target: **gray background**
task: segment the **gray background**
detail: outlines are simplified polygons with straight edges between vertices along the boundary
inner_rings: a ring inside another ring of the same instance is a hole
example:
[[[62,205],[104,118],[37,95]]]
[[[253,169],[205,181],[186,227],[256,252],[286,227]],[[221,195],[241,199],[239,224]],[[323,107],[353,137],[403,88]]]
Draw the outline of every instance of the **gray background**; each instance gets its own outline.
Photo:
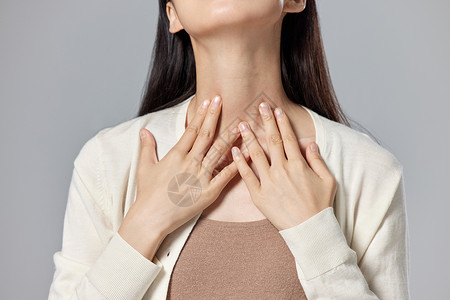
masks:
[[[74,159],[84,143],[102,128],[113,126],[133,118],[137,110],[148,68],[157,20],[156,1],[110,1],[0,0],[0,81],[1,175],[2,207],[0,211],[1,245],[0,299],[46,299],[53,274],[52,254],[61,248],[63,220]],[[450,293],[449,195],[448,190],[450,107],[450,4],[449,0],[371,1],[332,1],[318,0],[323,37],[333,82],[339,99],[346,113],[370,131],[404,165],[407,204],[411,241],[411,292],[414,299],[445,299]]]

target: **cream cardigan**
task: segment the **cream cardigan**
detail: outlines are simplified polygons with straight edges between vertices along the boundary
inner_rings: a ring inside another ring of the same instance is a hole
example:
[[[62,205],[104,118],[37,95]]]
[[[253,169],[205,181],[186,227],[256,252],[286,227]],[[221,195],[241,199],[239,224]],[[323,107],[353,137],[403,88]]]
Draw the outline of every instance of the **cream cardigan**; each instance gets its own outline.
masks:
[[[334,206],[325,209],[301,224],[281,231],[281,235],[295,258],[298,276],[308,299],[409,299],[408,279],[409,275],[409,237],[405,198],[403,167],[393,154],[376,143],[367,135],[324,117],[305,107],[315,123],[316,141],[327,166],[338,182],[338,187]],[[160,159],[171,149],[183,134],[186,112],[192,96],[180,104],[124,122],[115,126],[103,129],[85,143],[74,161],[74,168],[69,190],[64,222],[62,250],[54,253],[55,272],[49,292],[49,300],[64,299],[127,299],[165,299],[172,270],[184,244],[201,213],[167,236],[156,253],[156,264],[148,260],[121,238],[117,232],[125,215],[136,198],[136,172],[140,141],[138,131],[144,127],[151,131],[157,142],[157,154]]]

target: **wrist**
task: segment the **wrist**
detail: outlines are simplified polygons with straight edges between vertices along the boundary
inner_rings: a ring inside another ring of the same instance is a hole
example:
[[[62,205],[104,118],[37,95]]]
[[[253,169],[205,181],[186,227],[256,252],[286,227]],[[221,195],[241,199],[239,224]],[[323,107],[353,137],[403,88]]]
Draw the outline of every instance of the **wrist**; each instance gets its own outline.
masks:
[[[141,229],[144,227],[137,227],[129,226],[125,222],[119,227],[118,233],[125,241],[150,261],[153,261],[155,255],[165,237],[162,233],[156,230],[151,232],[146,231]]]

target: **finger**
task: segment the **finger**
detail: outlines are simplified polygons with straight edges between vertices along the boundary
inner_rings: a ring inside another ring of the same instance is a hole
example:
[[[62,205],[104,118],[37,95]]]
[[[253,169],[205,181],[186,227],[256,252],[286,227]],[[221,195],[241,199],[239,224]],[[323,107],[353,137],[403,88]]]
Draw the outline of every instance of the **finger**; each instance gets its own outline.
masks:
[[[213,172],[214,176],[216,174],[222,169],[229,164],[234,161],[230,150],[224,155],[222,157],[217,164],[217,165]],[[244,151],[241,151],[244,155],[246,159],[250,160],[250,158],[249,154],[247,150],[242,150]]]
[[[231,153],[231,151],[230,151],[226,153],[219,159],[219,160],[217,164],[217,168],[221,169],[227,165],[231,162],[233,161]]]
[[[281,163],[286,160],[283,142],[281,135],[276,122],[271,108],[268,103],[264,102],[259,104],[259,109],[264,126],[264,129],[267,141],[267,145],[271,163],[271,165],[277,164]]]
[[[268,173],[269,165],[265,152],[264,152],[249,125],[246,121],[239,122],[239,130],[240,128],[242,138],[247,148],[251,158],[255,165],[260,175],[260,178]]]
[[[156,152],[156,143],[152,134],[145,128],[141,128],[139,132],[140,140],[140,148],[138,165],[137,169],[138,174],[142,173],[142,171],[146,169],[150,165],[152,165],[158,162],[158,158]]]
[[[209,150],[202,162],[202,167],[208,171],[208,174],[212,174],[214,169],[218,166],[218,163],[221,157],[227,153],[233,144],[240,136],[239,128],[235,127],[230,130],[227,130],[220,138],[216,140]]]
[[[191,149],[193,144],[197,137],[205,117],[210,101],[209,99],[206,99],[197,109],[196,113],[194,117],[188,125],[180,139],[173,148],[183,152],[184,153],[188,153]]]
[[[191,151],[190,152],[194,157],[198,157],[199,159],[203,159],[207,150],[208,150],[210,146],[216,131],[217,123],[221,110],[222,102],[220,96],[216,96],[209,107],[204,121],[201,127],[196,140],[195,141]]]
[[[321,155],[317,145],[314,141],[308,145],[306,152],[306,155],[308,163],[312,170],[322,179],[328,178],[330,174],[328,168]],[[316,147],[315,149],[314,151],[314,146]]]
[[[255,193],[260,187],[260,183],[258,179],[251,168],[249,166],[246,159],[241,152],[238,147],[232,147],[232,151],[234,162],[240,174],[248,189],[251,194]]]
[[[226,153],[222,155],[217,164],[218,168],[221,169],[230,163],[233,162],[233,159],[231,151],[227,151]],[[236,141],[240,139],[241,138],[240,131],[238,127],[238,124],[236,124],[235,130],[236,128],[239,132],[239,134],[237,140],[232,143],[236,145]],[[246,151],[241,151],[244,153],[248,155],[248,151],[244,150]]]
[[[275,114],[277,123],[280,130],[286,155],[288,160],[300,160],[307,164],[301,152],[298,142],[297,138],[293,130],[287,115],[283,112],[281,108],[277,107],[275,110]]]
[[[214,189],[219,189],[220,191],[228,184],[230,180],[236,176],[239,172],[238,171],[237,165],[233,160],[231,163],[226,166],[219,172],[215,176],[211,181],[211,188]],[[250,158],[248,154],[249,153],[244,153],[245,160],[248,161]]]

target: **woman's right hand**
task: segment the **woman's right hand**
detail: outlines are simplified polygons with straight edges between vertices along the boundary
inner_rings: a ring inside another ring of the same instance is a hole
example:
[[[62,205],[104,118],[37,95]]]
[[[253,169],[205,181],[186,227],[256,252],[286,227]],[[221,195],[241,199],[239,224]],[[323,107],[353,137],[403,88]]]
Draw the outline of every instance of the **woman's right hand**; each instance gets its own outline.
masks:
[[[183,135],[171,150],[158,162],[155,150],[155,143],[149,131],[144,128],[140,129],[140,134],[144,133],[144,137],[141,141],[139,161],[137,172],[137,193],[136,200],[128,212],[119,230],[119,234],[141,253],[151,260],[165,237],[202,211],[215,201],[223,189],[238,172],[235,162],[233,161],[213,177],[213,171],[218,167],[220,158],[229,150],[240,134],[237,127],[224,134],[210,146],[214,138],[223,100],[217,95],[218,102],[212,101],[208,108],[209,100],[205,100],[203,105],[200,105],[194,118],[188,125]]]

